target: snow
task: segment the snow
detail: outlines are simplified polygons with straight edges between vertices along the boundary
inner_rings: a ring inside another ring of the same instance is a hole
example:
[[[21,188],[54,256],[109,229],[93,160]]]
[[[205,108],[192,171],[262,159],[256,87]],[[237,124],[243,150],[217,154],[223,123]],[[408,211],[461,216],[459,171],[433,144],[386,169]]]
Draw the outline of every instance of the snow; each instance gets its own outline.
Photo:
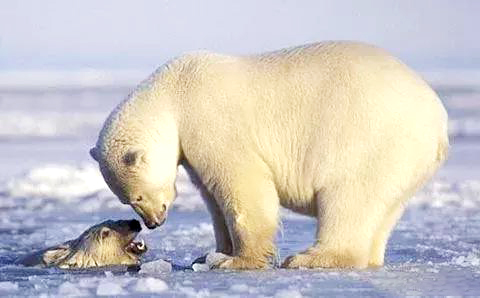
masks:
[[[277,298],[302,298],[303,296],[298,290],[290,289],[282,289],[277,292],[274,297]]]
[[[170,272],[172,271],[172,267],[171,263],[168,262],[163,260],[157,260],[149,262],[148,262],[141,264],[141,268],[139,272],[139,274],[143,274],[147,275],[157,273],[166,272]]]
[[[466,256],[461,256],[453,258],[452,263],[463,267],[475,266],[479,266],[480,264],[480,252],[475,253],[477,254],[471,253],[470,253]]]
[[[443,78],[437,73],[433,81],[449,112],[450,122],[451,148],[448,161],[438,174],[410,201],[406,212],[394,230],[387,249],[385,267],[360,271],[344,270],[286,270],[275,267],[269,270],[242,272],[211,270],[210,266],[225,256],[213,253],[215,246],[213,225],[199,194],[181,166],[176,184],[178,196],[165,224],[154,230],[143,229],[140,236],[149,247],[139,271],[116,268],[74,271],[55,269],[28,268],[12,264],[14,260],[24,254],[75,238],[87,228],[106,219],[121,219],[138,218],[131,208],[120,203],[106,186],[95,164],[88,155],[88,150],[94,143],[102,122],[114,105],[128,94],[129,86],[111,86],[107,79],[97,85],[87,80],[76,84],[75,89],[65,83],[62,89],[39,89],[41,84],[28,87],[20,84],[6,90],[0,85],[0,138],[2,142],[0,149],[0,274],[0,296],[27,296],[34,297],[115,295],[140,296],[159,295],[185,297],[246,297],[387,296],[448,296],[476,296],[480,291],[480,217],[480,81],[453,80],[450,73]],[[278,260],[303,250],[313,243],[315,231],[315,220],[283,209],[277,237]],[[198,257],[208,253],[207,264],[190,264]]]
[[[248,285],[244,284],[235,284],[230,287],[230,289],[231,291],[236,292],[248,292],[249,289]]]
[[[89,130],[93,130],[104,117],[103,113],[97,113],[89,114],[73,112],[74,113],[44,112],[40,112],[34,115],[27,114],[16,111],[2,111],[0,114],[0,119],[2,122],[0,129],[0,136],[5,138],[7,137],[12,138],[20,136],[27,137],[56,137],[60,136],[65,137],[74,137]]]
[[[60,204],[77,204],[77,212],[91,212],[107,208],[116,209],[128,209],[129,207],[118,203],[118,199],[110,192],[99,171],[97,165],[85,162],[78,164],[47,164],[33,168],[24,173],[11,177],[0,186],[0,193],[6,198],[0,201],[0,207],[7,207],[23,205],[25,209],[47,211]],[[193,185],[185,186],[190,182],[184,170],[180,169],[180,176],[177,182],[177,187],[182,193],[182,199],[175,201],[173,208],[185,211],[205,210],[205,206],[196,189]],[[191,233],[199,232],[204,234],[210,231],[210,226],[201,223],[197,231],[187,231]],[[178,236],[185,236],[186,231],[178,231]]]
[[[447,181],[440,180],[436,180],[426,185],[420,192],[419,191],[411,201],[410,204],[414,205],[418,205],[424,208],[457,208],[477,210],[480,209],[480,180],[466,180],[464,181],[451,183]]]
[[[208,271],[210,270],[210,266],[208,264],[204,263],[195,263],[192,265],[192,269],[196,272],[201,272]]]
[[[146,293],[160,293],[165,291],[168,289],[168,285],[162,280],[157,278],[149,277],[148,278],[140,279],[137,281],[133,289],[135,292]]]
[[[74,284],[70,282],[66,281],[59,286],[58,290],[58,294],[62,296],[87,296],[88,292]]]
[[[450,119],[449,126],[448,130],[451,137],[480,137],[480,119],[476,118],[467,118],[463,119]]]
[[[125,98],[134,85],[146,77],[152,70],[113,70],[83,69],[75,71],[0,71],[0,91],[6,100],[0,102],[0,137],[7,138],[49,138],[60,137],[77,138],[83,135],[96,135],[103,121],[116,103]],[[480,70],[474,69],[464,70],[446,70],[426,71],[422,74],[436,87],[442,99],[449,107],[450,112],[462,112],[450,114],[449,131],[450,137],[463,137],[480,136]],[[65,99],[75,103],[72,108],[64,105]],[[36,109],[34,114],[30,109]]]
[[[112,281],[103,281],[99,283],[99,284],[96,291],[96,295],[103,296],[111,296],[120,295],[124,294],[123,288],[118,284]]]
[[[7,181],[5,189],[2,190],[7,196],[16,197],[43,198],[47,198],[64,199],[69,200],[88,195],[105,189],[105,185],[97,168],[89,164],[76,166],[64,165],[46,165],[42,167],[33,169],[20,177]]]
[[[18,284],[12,282],[6,281],[4,282],[0,282],[0,294],[10,293],[12,292],[16,292],[18,289]]]
[[[119,204],[117,199],[108,189],[96,165],[92,163],[82,163],[77,165],[63,164],[48,164],[30,169],[29,171],[10,178],[0,188],[0,193],[6,198],[0,201],[0,207],[6,207],[24,204],[24,208],[45,210],[52,208],[52,204],[77,204],[78,212],[91,212],[107,208],[116,209],[126,209],[130,207]],[[444,179],[437,179],[426,185],[410,202],[410,205],[415,205],[424,208],[457,208],[476,209],[480,208],[480,180],[473,179],[451,182]],[[193,185],[189,184],[189,180],[184,170],[180,168],[177,186],[181,196],[174,203],[174,209],[183,212],[190,212],[207,210],[198,192]],[[201,223],[192,229],[178,229],[173,236],[180,237],[187,237],[191,234],[198,234],[207,235],[212,233],[213,229],[211,224]],[[285,216],[292,218],[304,218],[294,213],[285,212]],[[200,240],[198,246],[206,247],[210,243]]]

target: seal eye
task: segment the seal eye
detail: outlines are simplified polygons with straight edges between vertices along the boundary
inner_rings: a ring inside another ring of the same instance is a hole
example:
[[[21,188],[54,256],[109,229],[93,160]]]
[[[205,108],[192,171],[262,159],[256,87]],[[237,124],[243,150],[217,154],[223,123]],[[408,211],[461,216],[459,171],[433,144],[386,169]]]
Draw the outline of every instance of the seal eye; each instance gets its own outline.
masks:
[[[109,237],[110,233],[111,232],[107,229],[102,229],[101,234],[101,238],[104,239],[108,237]]]

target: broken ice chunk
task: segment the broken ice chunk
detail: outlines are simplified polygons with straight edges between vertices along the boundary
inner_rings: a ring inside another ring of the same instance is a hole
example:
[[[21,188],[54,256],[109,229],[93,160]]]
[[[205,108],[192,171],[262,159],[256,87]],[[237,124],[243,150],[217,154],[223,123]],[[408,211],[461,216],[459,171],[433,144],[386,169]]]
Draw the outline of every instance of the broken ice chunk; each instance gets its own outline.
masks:
[[[163,272],[171,272],[172,270],[172,264],[164,260],[160,259],[155,261],[143,263],[140,268],[139,274],[147,274]]]

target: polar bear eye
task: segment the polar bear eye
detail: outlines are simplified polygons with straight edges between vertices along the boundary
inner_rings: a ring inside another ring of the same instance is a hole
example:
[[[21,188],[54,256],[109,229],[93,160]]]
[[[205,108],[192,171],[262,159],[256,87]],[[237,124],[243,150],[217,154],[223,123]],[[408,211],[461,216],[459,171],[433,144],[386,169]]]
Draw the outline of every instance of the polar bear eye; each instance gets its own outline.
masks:
[[[139,202],[143,200],[143,197],[141,196],[139,196],[136,201]]]
[[[123,162],[128,166],[137,166],[139,165],[141,161],[145,161],[146,157],[145,156],[145,151],[141,149],[137,150],[131,150],[126,153],[123,158]]]

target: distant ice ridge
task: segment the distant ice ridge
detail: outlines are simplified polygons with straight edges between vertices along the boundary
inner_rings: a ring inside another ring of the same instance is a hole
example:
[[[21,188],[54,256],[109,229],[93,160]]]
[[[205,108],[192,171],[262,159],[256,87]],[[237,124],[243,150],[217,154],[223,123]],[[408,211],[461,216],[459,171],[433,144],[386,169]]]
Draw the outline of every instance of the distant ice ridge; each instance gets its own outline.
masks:
[[[118,199],[112,194],[106,185],[96,165],[89,163],[76,165],[58,164],[46,165],[34,168],[23,174],[12,178],[0,185],[0,195],[4,197],[0,201],[0,208],[15,207],[21,206],[30,210],[37,208],[48,209],[58,207],[54,204],[75,205],[76,210],[83,212],[90,212],[103,209],[122,209],[130,207],[119,203]],[[471,209],[480,208],[480,180],[469,180],[453,183],[440,180],[435,180],[427,184],[409,203],[414,206],[430,208],[455,207],[465,209]],[[177,182],[178,197],[175,201],[173,206],[176,210],[186,212],[205,210],[205,206],[196,189],[189,180],[184,169],[180,167]]]
[[[477,251],[477,253],[470,252],[465,256],[461,255],[463,256],[454,257],[452,261],[453,264],[458,265],[464,267],[469,267],[471,266],[476,267],[480,266],[480,255]]]
[[[476,209],[480,208],[480,181],[476,180],[469,180],[452,183],[440,180],[436,180],[429,183],[419,192],[415,196],[410,202],[410,205],[426,208],[447,208]]]
[[[132,86],[148,76],[154,70],[138,69],[127,69],[115,70],[84,68],[86,69],[66,70],[22,70],[0,71],[0,88],[26,89],[37,88],[56,88],[89,87],[97,87],[116,86],[123,85]]]
[[[435,88],[438,87],[467,87],[475,86],[480,89],[480,69],[431,69],[429,70],[420,71],[420,73],[425,80]]]
[[[105,118],[105,113],[85,113],[70,111],[61,112],[31,111],[27,112],[21,111],[0,111],[0,121],[2,124],[0,127],[0,136],[9,138],[28,137],[75,137],[82,136],[88,133],[96,133],[100,128],[102,123]]]
[[[97,134],[108,114],[129,92],[135,86],[149,75],[153,70],[121,70],[79,69],[81,70],[23,71],[0,71],[0,137],[15,138],[35,137],[40,138],[63,137],[81,137],[87,134]],[[431,84],[440,96],[449,113],[449,133],[451,137],[480,137],[480,70],[435,70],[421,73]]]
[[[454,138],[457,137],[480,137],[480,112],[478,117],[471,117],[460,119],[449,119],[449,125],[448,130],[449,136]],[[478,100],[480,104],[480,95]]]
[[[84,68],[82,69],[56,69],[44,70],[40,69],[20,70],[6,70],[0,71],[0,88],[28,89],[29,88],[61,88],[84,87],[94,87],[117,86],[121,85],[134,86],[151,74],[156,69],[110,69]],[[419,71],[429,84],[435,87],[440,86],[446,87],[471,86],[480,86],[480,69],[428,69]]]
[[[40,198],[47,198],[61,200],[67,202],[105,190],[106,186],[102,179],[101,175],[96,167],[90,164],[76,165],[58,165],[53,164],[31,169],[26,173],[8,181],[3,189],[3,193],[12,197],[22,197],[35,199]]]
[[[83,212],[90,212],[105,209],[128,209],[129,207],[120,203],[116,197],[111,193],[104,181],[96,165],[89,163],[76,165],[60,164],[50,164],[34,168],[23,174],[12,178],[0,185],[0,204],[0,208],[22,207],[29,210],[40,209],[44,211],[59,207],[58,204],[75,206],[76,211]],[[179,196],[172,207],[180,211],[186,211],[205,210],[204,205],[196,189],[189,181],[184,170],[180,166],[179,175],[176,183]]]
[[[0,111],[0,121],[2,124],[0,127],[0,137],[15,138],[35,137],[40,138],[65,137],[76,138],[88,135],[96,135],[100,129],[107,114],[103,112],[89,112],[91,113],[69,111],[61,112],[44,112],[32,111],[28,112],[20,111]],[[480,107],[478,117],[449,118],[449,133],[450,137],[480,137]],[[480,94],[478,100],[480,103]]]

